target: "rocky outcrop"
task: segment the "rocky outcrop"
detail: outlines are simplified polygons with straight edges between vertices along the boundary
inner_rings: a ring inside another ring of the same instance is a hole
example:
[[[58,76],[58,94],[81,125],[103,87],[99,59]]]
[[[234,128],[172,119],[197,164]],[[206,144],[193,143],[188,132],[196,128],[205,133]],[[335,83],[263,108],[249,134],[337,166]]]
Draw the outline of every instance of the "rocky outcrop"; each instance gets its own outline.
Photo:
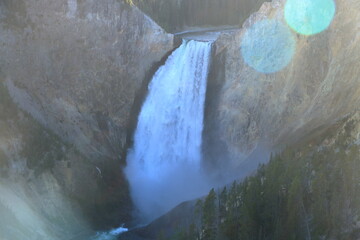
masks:
[[[215,0],[173,0],[134,0],[135,4],[146,13],[160,25],[168,31],[173,33],[188,30],[189,28],[212,27],[229,25],[234,26],[239,26],[248,18],[251,13],[258,10],[261,5],[266,0],[221,0],[223,1]]]
[[[240,47],[244,35],[253,24],[264,19],[275,19],[281,22],[285,23],[283,15],[285,0],[275,0],[271,3],[264,3],[259,11],[251,16],[244,24],[242,29],[222,34],[215,44],[216,52],[214,57],[213,72],[209,80],[209,86],[221,86],[220,90],[213,90],[215,94],[208,97],[219,99],[215,101],[208,101],[209,105],[206,117],[205,151],[216,149],[220,147],[230,154],[229,158],[237,165],[254,151],[256,147],[264,143],[272,149],[295,142],[300,138],[311,133],[316,129],[330,125],[358,107],[360,102],[360,72],[358,57],[360,53],[359,18],[360,3],[354,0],[348,1],[336,1],[336,14],[329,28],[323,32],[312,36],[303,36],[293,32],[296,42],[296,51],[289,65],[282,70],[275,73],[267,74],[260,73],[246,64],[241,54]],[[209,140],[214,132],[219,136],[217,141]],[[225,161],[222,155],[212,156],[219,161]]]
[[[93,0],[14,0],[5,0],[0,2],[0,66],[2,83],[15,103],[24,111],[12,120],[3,123],[2,129],[11,129],[12,122],[25,114],[29,114],[26,118],[34,118],[33,123],[0,137],[10,143],[0,146],[7,160],[2,170],[8,174],[7,180],[18,175],[27,176],[20,181],[33,181],[35,188],[42,184],[55,191],[58,195],[64,194],[73,202],[79,202],[86,216],[96,228],[113,226],[129,220],[131,205],[129,197],[127,183],[123,176],[121,168],[125,163],[123,156],[126,149],[129,125],[136,121],[136,116],[131,115],[135,99],[152,69],[173,47],[173,36],[164,32],[159,26],[135,7],[116,0],[97,1]],[[53,200],[51,191],[38,189],[42,191],[36,198],[26,198],[35,203],[38,197]],[[32,136],[55,136],[42,139],[32,139]],[[43,208],[39,205],[38,210],[47,212]],[[54,148],[58,149],[54,153],[50,153]],[[20,155],[25,151],[27,155]]]

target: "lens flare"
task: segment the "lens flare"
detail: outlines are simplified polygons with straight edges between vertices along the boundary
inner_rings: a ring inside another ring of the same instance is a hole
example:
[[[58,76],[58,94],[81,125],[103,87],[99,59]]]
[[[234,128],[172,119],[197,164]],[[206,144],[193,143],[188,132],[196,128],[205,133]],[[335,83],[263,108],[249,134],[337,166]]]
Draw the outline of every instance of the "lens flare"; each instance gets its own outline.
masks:
[[[335,4],[333,0],[288,0],[286,3],[284,13],[286,21],[291,28],[295,31],[301,34],[306,35],[311,35],[319,33],[325,30],[330,24],[334,17],[336,9]]]
[[[264,20],[258,22],[251,26],[244,36],[241,45],[241,52],[245,62],[250,66],[256,70],[263,73],[273,73],[282,69],[288,65],[294,55],[295,47],[295,39],[289,28],[281,22],[276,20]]]

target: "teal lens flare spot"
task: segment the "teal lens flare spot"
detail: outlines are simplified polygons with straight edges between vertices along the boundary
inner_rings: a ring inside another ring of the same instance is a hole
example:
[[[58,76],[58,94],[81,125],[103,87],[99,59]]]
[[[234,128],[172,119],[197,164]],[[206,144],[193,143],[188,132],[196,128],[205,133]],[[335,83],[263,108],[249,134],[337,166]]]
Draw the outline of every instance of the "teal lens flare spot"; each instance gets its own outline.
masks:
[[[245,34],[241,43],[241,52],[245,62],[250,66],[259,72],[266,73],[273,73],[282,69],[288,65],[294,54],[296,43],[293,35],[290,29],[286,25],[279,21],[275,20],[264,20],[258,22],[251,26]]]
[[[301,34],[306,35],[311,35],[319,33],[325,30],[330,24],[333,19],[335,14],[336,8],[335,4],[333,0],[287,0],[285,7],[284,13],[286,21],[291,28],[295,31]]]

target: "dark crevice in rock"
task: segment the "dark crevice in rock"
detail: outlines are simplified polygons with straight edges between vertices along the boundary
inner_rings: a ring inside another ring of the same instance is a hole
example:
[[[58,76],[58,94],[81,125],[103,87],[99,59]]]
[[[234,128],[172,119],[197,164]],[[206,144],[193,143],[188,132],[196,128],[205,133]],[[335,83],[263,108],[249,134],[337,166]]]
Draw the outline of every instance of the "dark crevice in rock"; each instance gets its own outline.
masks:
[[[204,121],[203,140],[203,144],[202,149],[204,161],[205,168],[209,170],[216,168],[219,164],[221,162],[228,158],[227,153],[227,149],[226,144],[218,137],[220,136],[219,129],[218,117],[216,116],[219,105],[219,99],[221,96],[221,90],[225,80],[225,59],[226,53],[222,52],[215,56],[216,50],[216,45],[214,44],[212,51],[212,56],[208,78],[207,87],[206,97],[205,102]]]

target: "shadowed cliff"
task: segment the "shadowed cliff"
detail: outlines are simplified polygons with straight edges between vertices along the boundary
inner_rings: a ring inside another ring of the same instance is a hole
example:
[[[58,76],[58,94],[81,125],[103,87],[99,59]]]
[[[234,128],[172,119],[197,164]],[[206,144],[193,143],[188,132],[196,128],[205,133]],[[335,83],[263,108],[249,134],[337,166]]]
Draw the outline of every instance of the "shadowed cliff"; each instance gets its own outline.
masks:
[[[192,28],[196,28],[224,26],[240,26],[249,15],[258,10],[261,5],[265,0],[197,0],[135,0],[134,3],[142,10],[146,13],[167,31],[172,33],[185,31]]]

